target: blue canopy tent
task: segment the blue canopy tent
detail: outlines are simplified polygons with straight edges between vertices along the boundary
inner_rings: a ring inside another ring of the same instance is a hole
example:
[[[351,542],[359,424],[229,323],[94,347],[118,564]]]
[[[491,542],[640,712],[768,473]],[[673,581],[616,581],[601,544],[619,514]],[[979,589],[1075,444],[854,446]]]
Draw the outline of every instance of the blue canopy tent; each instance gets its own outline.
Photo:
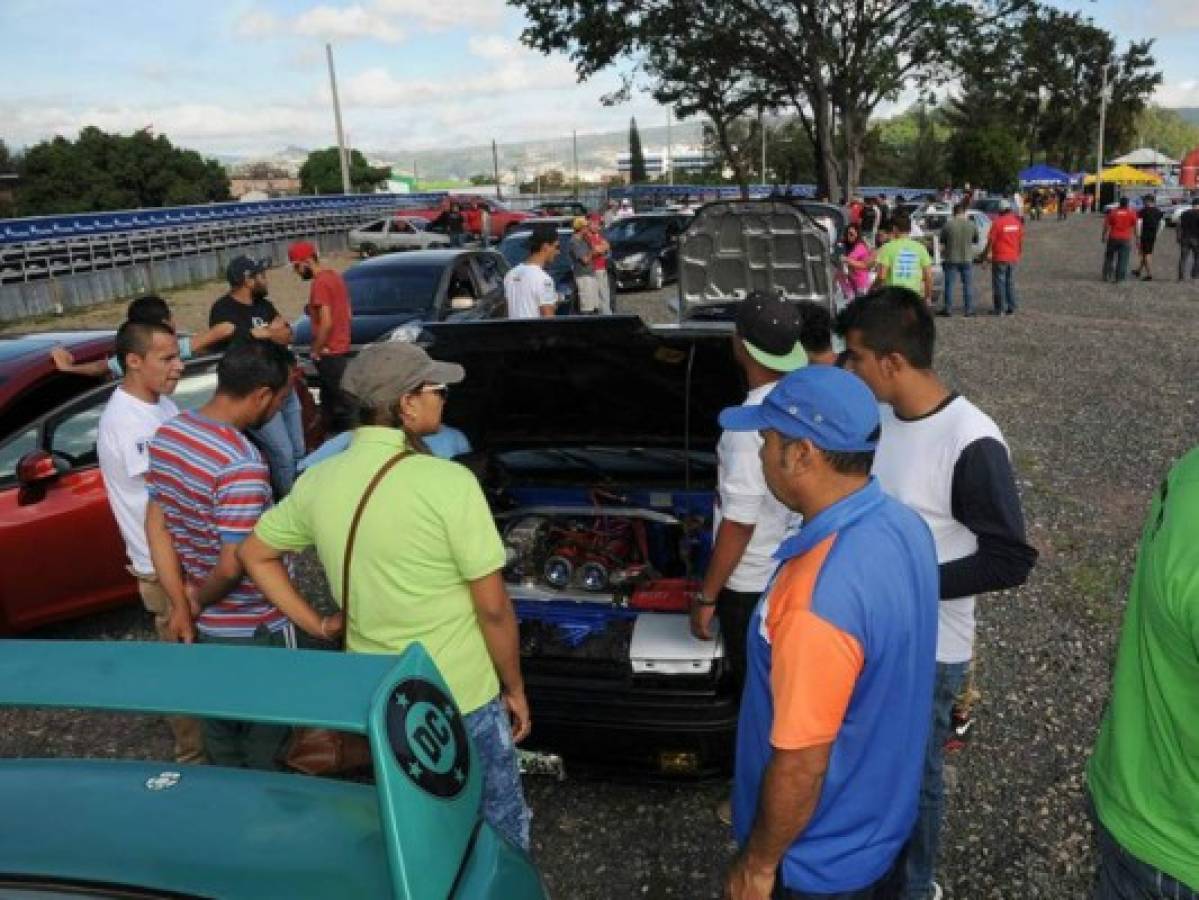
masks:
[[[1065,186],[1071,183],[1071,177],[1067,173],[1045,164],[1037,164],[1019,172],[1018,179],[1021,187]]]

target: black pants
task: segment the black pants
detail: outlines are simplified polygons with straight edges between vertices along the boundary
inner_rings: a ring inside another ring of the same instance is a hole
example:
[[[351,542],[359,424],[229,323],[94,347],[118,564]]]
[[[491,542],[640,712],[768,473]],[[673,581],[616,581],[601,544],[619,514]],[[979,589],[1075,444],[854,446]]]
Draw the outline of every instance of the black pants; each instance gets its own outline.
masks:
[[[724,589],[718,594],[716,612],[724,640],[724,651],[733,675],[734,684],[739,697],[744,684],[747,664],[746,645],[749,622],[760,596],[758,592],[741,592]]]
[[[889,871],[875,883],[859,890],[827,894],[823,893],[818,894],[792,890],[788,889],[778,881],[772,896],[772,900],[898,900],[902,893],[902,875],[905,866],[906,846]]]
[[[351,405],[340,386],[345,369],[349,361],[349,357],[345,355],[320,357],[316,362],[320,387],[322,416],[327,433],[332,434],[347,430],[354,425]]]

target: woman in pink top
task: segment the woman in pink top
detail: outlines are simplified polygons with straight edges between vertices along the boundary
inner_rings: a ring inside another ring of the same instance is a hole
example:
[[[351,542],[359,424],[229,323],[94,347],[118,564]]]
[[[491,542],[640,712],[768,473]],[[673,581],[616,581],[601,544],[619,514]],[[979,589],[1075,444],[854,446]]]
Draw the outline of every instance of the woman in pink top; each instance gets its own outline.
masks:
[[[842,245],[842,259],[847,272],[847,279],[854,297],[861,296],[868,292],[874,279],[874,254],[862,237],[860,226],[851,223],[845,230]]]

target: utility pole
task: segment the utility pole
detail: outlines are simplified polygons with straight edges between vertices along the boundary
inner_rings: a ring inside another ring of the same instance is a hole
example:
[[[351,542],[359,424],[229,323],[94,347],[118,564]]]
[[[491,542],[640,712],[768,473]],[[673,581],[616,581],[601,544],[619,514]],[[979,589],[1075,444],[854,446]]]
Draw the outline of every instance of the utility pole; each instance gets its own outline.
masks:
[[[326,43],[326,49],[338,144],[341,167],[341,175],[343,194],[351,194],[349,163],[343,129],[340,105],[338,95],[331,43]]]
[[[673,155],[672,132],[672,109],[668,108],[667,113],[667,150],[668,184],[674,186],[674,166]]]
[[[498,161],[498,151],[496,142],[493,138],[492,143],[493,165],[494,178],[496,186],[496,192],[497,200],[502,200],[502,189],[500,181]]]
[[[1110,98],[1110,91],[1108,81],[1108,71],[1112,64],[1104,64],[1100,103],[1100,113],[1097,156],[1097,168],[1095,190],[1095,202],[1094,207],[1097,212],[1102,212],[1101,194],[1102,184],[1105,122],[1106,114],[1106,105]]]
[[[761,182],[764,186],[767,182],[766,165],[767,153],[767,136],[764,115],[764,107],[759,107],[759,123],[761,135],[761,164],[760,168],[761,178]]]
[[[574,176],[574,188],[573,193],[575,200],[578,200],[579,194],[579,181],[578,160],[577,137],[577,128],[572,131],[572,148]]]

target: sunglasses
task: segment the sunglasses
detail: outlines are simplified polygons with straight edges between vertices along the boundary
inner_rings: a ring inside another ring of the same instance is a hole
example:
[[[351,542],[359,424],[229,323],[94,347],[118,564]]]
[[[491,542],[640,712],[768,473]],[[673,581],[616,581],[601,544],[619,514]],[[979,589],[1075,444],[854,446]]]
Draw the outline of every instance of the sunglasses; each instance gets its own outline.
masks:
[[[448,399],[449,387],[443,384],[433,384],[429,385],[425,385],[418,389],[417,393],[429,393],[436,394],[444,401]]]

